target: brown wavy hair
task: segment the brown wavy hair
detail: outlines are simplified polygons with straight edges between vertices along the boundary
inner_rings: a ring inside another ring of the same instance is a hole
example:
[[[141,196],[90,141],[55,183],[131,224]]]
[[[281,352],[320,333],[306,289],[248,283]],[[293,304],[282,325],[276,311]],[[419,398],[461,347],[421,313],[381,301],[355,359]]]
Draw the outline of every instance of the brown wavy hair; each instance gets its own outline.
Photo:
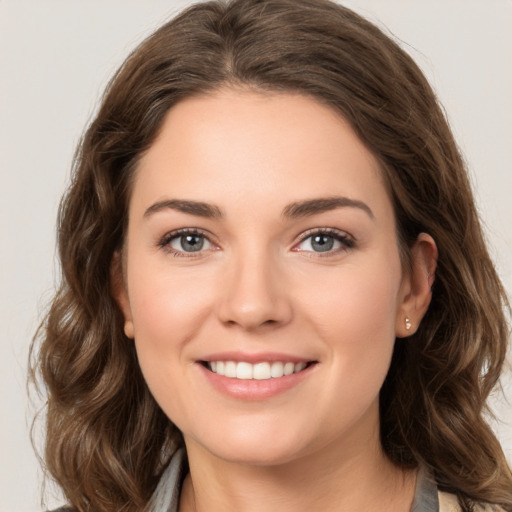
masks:
[[[111,264],[114,252],[123,246],[132,179],[139,159],[154,141],[166,113],[180,100],[228,86],[253,90],[301,93],[328,105],[346,119],[379,161],[394,205],[402,254],[407,258],[408,250],[420,232],[430,233],[438,245],[439,259],[431,305],[417,332],[405,342],[397,340],[390,370],[381,392],[381,440],[388,457],[401,467],[427,466],[442,489],[456,493],[465,511],[471,509],[470,501],[497,503],[512,512],[512,476],[499,443],[484,418],[487,397],[498,381],[505,358],[508,337],[507,298],[487,251],[464,164],[444,115],[429,84],[409,55],[381,30],[352,11],[327,0],[238,0],[209,2],[192,6],[154,32],[130,55],[109,83],[97,114],[83,136],[75,156],[72,182],[62,201],[58,219],[58,244],[62,273],[59,289],[31,347],[31,378],[41,381],[47,395],[45,465],[76,511],[133,511],[145,509],[162,471],[183,437],[153,400],[139,368],[133,343],[123,334],[123,319],[111,292]]]

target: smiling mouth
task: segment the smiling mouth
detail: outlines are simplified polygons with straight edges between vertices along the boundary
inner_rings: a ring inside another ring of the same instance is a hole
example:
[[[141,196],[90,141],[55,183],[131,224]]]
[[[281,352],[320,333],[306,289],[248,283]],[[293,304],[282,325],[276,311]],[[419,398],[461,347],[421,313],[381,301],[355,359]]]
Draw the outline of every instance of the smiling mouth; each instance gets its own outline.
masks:
[[[261,362],[254,364],[242,361],[238,362],[232,361],[203,361],[202,363],[205,368],[218,375],[230,378],[244,380],[265,380],[279,378],[302,372],[307,368],[316,363],[316,361],[294,363],[292,362]]]

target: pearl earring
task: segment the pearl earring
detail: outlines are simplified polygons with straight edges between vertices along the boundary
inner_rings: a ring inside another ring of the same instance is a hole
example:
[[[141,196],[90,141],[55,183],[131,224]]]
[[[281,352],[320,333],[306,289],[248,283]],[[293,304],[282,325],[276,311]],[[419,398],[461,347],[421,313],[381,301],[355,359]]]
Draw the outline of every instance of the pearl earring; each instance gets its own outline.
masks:
[[[409,317],[405,317],[405,326],[406,330],[410,330],[412,326],[411,322]]]

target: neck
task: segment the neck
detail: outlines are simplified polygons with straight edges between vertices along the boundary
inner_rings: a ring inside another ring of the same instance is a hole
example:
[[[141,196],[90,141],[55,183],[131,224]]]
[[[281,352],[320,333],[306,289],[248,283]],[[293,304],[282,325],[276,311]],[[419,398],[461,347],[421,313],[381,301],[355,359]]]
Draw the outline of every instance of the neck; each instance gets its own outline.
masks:
[[[262,510],[285,512],[303,512],[320,509],[325,512],[354,511],[409,512],[413,500],[416,476],[414,471],[405,471],[392,464],[382,452],[377,431],[371,441],[362,442],[355,446],[342,442],[335,446],[331,444],[324,449],[287,462],[271,465],[253,465],[229,462],[216,457],[201,446],[191,441],[186,442],[190,471],[184,483],[180,505],[180,512],[258,512]]]

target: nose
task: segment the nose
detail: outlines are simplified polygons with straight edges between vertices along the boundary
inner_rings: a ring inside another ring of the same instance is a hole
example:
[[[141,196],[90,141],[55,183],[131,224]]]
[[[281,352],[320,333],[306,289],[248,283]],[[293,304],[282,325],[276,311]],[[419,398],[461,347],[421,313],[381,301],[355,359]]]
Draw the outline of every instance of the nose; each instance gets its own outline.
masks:
[[[292,319],[293,313],[289,288],[285,278],[277,263],[269,255],[252,253],[251,255],[240,255],[236,260],[230,262],[230,267],[222,286],[221,299],[218,304],[218,317],[222,323],[232,326],[236,325],[245,330],[249,331],[286,325]]]

